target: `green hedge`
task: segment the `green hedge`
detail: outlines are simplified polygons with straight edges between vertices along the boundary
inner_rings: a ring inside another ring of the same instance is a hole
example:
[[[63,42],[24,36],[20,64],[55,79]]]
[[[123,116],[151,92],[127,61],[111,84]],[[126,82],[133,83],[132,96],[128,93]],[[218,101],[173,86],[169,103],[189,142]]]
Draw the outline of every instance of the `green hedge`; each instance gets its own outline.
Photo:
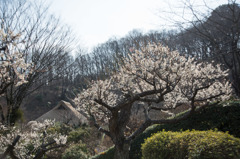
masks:
[[[146,140],[142,147],[142,158],[145,159],[186,159],[184,158],[193,159],[236,159],[240,158],[240,139],[226,133],[209,130],[210,131],[195,131],[173,132],[170,131],[166,132],[165,131],[157,133]]]

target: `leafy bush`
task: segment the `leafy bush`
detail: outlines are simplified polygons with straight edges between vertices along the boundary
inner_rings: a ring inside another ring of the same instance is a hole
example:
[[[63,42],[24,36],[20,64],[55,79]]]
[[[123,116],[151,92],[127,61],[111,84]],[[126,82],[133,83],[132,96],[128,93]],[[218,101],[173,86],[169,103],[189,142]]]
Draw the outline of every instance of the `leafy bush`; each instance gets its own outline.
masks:
[[[51,133],[60,133],[64,135],[68,135],[69,133],[69,132],[73,131],[73,128],[72,127],[67,125],[63,123],[57,122],[54,127],[49,128],[47,131]]]
[[[86,144],[79,143],[81,144],[75,144],[68,148],[68,150],[67,148],[63,154],[62,159],[89,159],[90,157],[90,156],[85,145]]]
[[[143,159],[183,159],[187,158],[192,159],[227,159],[231,158],[235,159],[240,158],[240,139],[234,137],[226,133],[209,130],[210,131],[196,131],[174,132],[165,132],[165,131],[157,133],[151,137],[146,140],[142,147],[142,153]]]
[[[83,126],[75,128],[70,126],[63,123],[58,123],[60,122],[56,123],[54,127],[49,128],[47,131],[49,133],[61,133],[62,135],[66,135],[68,136],[67,140],[69,141],[67,142],[72,142],[76,143],[80,141],[81,140],[82,140],[87,137],[89,137],[90,133],[90,127],[86,126]]]
[[[70,132],[69,131],[68,138],[68,142],[73,142],[77,143],[78,142],[84,138],[89,137],[90,133],[89,134],[89,129],[86,127],[79,127],[81,128],[77,128],[77,129]]]

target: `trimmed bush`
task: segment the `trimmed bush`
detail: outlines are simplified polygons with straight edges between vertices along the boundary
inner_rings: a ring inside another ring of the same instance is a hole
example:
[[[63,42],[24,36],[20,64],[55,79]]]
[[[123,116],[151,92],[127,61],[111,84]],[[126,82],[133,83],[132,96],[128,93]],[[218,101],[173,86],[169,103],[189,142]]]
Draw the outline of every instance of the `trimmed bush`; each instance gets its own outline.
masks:
[[[169,132],[171,131],[165,132],[165,131],[157,133],[151,137],[146,140],[142,147],[142,155],[143,159],[186,159],[184,158],[193,159],[236,159],[240,158],[240,139],[226,133],[209,130],[210,131],[195,131],[173,132]]]
[[[90,156],[85,145],[86,144],[79,143],[81,144],[75,144],[68,148],[68,150],[67,148],[63,154],[62,159],[89,159],[90,157]]]

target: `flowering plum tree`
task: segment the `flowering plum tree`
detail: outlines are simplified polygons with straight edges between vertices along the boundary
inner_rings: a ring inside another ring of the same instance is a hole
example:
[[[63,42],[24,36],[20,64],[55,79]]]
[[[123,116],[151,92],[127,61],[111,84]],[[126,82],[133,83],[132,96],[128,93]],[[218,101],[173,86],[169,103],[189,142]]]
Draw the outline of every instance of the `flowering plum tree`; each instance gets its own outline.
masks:
[[[64,146],[67,140],[67,136],[56,133],[49,133],[48,134],[47,129],[53,127],[55,124],[55,122],[50,120],[45,120],[45,121],[41,123],[39,122],[35,122],[30,125],[30,129],[26,131],[23,131],[15,127],[6,127],[2,125],[0,125],[0,158],[3,159],[9,154],[11,158],[21,158],[30,159],[32,158],[37,159],[41,159],[44,155],[47,152],[53,149],[60,148],[58,147]]]
[[[28,75],[33,72],[33,64],[29,62],[24,59],[24,54],[23,54],[18,51],[21,46],[22,41],[19,41],[20,34],[14,34],[12,31],[8,30],[5,33],[4,29],[0,29],[0,97],[4,95],[8,88],[11,88],[11,90],[20,86],[28,82],[27,79]],[[7,116],[3,114],[3,110],[2,113],[0,110],[0,114],[2,118],[2,122],[5,124],[9,124],[10,120],[10,116],[6,117]],[[12,107],[8,107],[8,114],[11,114],[12,110]]]
[[[17,41],[20,36],[20,34],[15,34],[11,31],[9,29],[7,33],[6,34],[2,28],[0,31],[0,82],[0,95],[2,95],[7,88],[9,86],[13,83],[17,86],[27,82],[26,79],[27,74],[31,73],[31,64],[27,64],[22,53],[18,52],[17,47]]]
[[[1,55],[6,54],[15,55],[13,62],[17,59],[21,64],[30,63],[35,66],[30,74],[28,70],[21,69],[22,65],[18,65],[17,69],[7,69],[14,81],[3,83],[7,84],[7,90],[4,86],[4,98],[0,98],[5,101],[5,110],[9,109],[7,116],[4,120],[13,125],[17,121],[19,112],[24,100],[28,96],[39,89],[44,86],[50,88],[50,83],[56,84],[55,79],[66,79],[64,73],[72,67],[70,60],[71,58],[70,53],[72,44],[76,42],[75,37],[72,33],[70,28],[66,25],[62,24],[60,20],[50,13],[48,4],[42,1],[31,1],[25,0],[21,1],[17,0],[7,1],[0,1],[0,28],[1,32],[0,45]],[[26,80],[21,80],[18,83],[19,77]],[[20,37],[15,33],[21,33]],[[16,55],[16,51],[21,52]],[[16,73],[20,73],[18,77]],[[69,73],[66,75],[70,77]],[[21,83],[26,81],[28,83]]]
[[[133,52],[129,57],[123,60],[123,64],[117,73],[116,73],[110,78],[104,81],[100,80],[92,83],[91,87],[79,94],[75,101],[78,105],[78,108],[85,111],[94,122],[94,125],[102,132],[109,136],[115,145],[115,151],[114,158],[119,159],[125,159],[129,158],[129,150],[131,141],[148,127],[153,124],[170,123],[177,122],[188,117],[198,110],[195,106],[209,106],[212,101],[219,101],[227,99],[231,94],[232,90],[229,83],[227,81],[228,71],[222,70],[220,65],[213,65],[209,63],[195,61],[195,58],[187,58],[174,51],[171,52],[167,47],[164,47],[159,44],[152,45],[149,45]],[[126,126],[130,119],[133,104],[138,102],[145,103],[141,105],[144,108],[145,120],[141,126],[134,132],[128,136],[124,133],[126,130]],[[152,119],[148,112],[154,110],[159,110],[167,112],[181,105],[182,104],[187,104],[190,106],[190,110],[180,117],[169,119],[162,119],[160,120]],[[108,124],[108,128],[105,129],[100,126],[100,120]],[[158,103],[157,106],[153,103]]]

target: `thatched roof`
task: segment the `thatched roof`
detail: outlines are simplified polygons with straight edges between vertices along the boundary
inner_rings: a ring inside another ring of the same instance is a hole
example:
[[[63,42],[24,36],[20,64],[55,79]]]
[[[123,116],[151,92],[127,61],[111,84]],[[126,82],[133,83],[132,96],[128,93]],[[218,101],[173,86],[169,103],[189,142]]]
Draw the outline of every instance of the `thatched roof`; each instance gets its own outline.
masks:
[[[44,114],[35,120],[38,121],[45,121],[43,120],[48,119],[55,120],[57,122],[68,123],[66,124],[74,125],[78,125],[82,124],[87,123],[87,119],[74,108],[73,108],[71,104],[63,100],[59,102],[58,105],[51,110]]]

